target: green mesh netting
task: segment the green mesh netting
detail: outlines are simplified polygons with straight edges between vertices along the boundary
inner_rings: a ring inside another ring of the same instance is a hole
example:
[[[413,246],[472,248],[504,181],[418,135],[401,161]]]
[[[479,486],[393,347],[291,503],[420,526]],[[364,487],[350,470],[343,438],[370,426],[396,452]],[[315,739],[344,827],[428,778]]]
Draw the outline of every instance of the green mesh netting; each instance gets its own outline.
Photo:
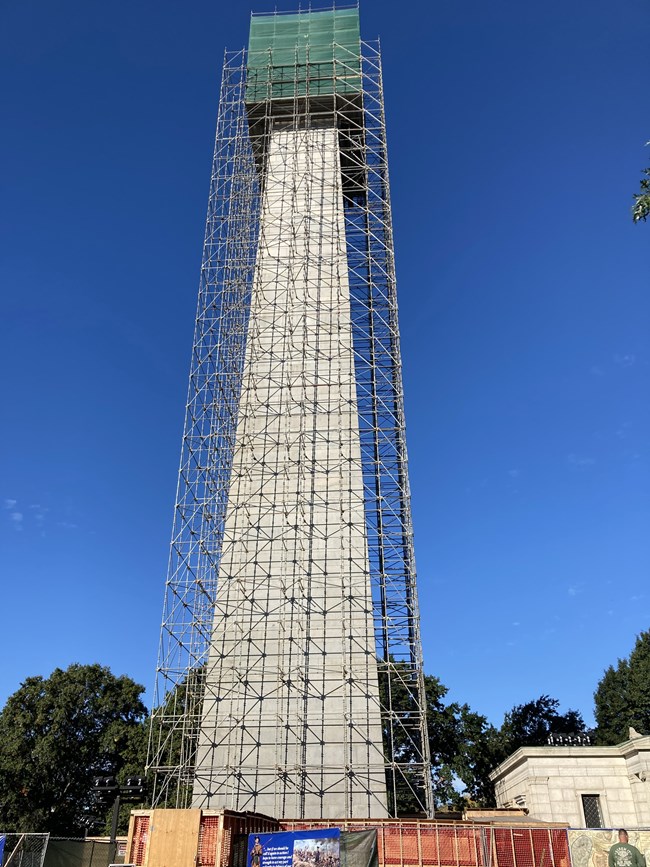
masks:
[[[357,8],[252,16],[249,41],[246,102],[259,102],[267,99],[353,93],[359,92],[361,88],[360,74],[359,17]]]

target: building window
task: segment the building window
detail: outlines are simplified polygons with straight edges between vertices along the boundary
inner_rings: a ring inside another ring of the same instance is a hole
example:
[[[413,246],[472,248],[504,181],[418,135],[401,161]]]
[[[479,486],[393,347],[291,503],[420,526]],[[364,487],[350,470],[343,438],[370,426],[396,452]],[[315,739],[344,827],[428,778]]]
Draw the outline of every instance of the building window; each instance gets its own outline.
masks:
[[[603,821],[600,803],[600,796],[596,794],[583,794],[581,797],[586,828],[603,828]]]

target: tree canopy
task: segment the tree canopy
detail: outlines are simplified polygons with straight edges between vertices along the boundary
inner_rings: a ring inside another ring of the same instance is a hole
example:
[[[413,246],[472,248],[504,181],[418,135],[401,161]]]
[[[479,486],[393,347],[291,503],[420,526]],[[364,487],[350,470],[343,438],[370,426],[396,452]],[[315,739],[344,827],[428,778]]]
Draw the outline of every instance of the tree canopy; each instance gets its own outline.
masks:
[[[546,745],[550,734],[564,734],[581,733],[585,731],[585,724],[580,712],[573,710],[569,710],[563,714],[559,713],[559,701],[543,694],[540,698],[514,707],[506,714],[499,733],[502,744],[502,748],[505,752],[504,758],[519,747]]]
[[[425,680],[429,750],[431,758],[434,801],[438,808],[445,806],[460,807],[468,803],[486,807],[495,806],[494,789],[489,777],[490,772],[519,747],[545,745],[550,734],[580,733],[585,731],[585,724],[580,713],[574,710],[560,713],[558,700],[546,695],[514,707],[505,715],[502,725],[498,728],[488,722],[484,716],[471,710],[468,704],[446,701],[448,690],[436,676],[426,675]],[[415,757],[412,737],[400,736],[399,732],[392,747],[384,731],[384,745],[387,756],[395,756],[399,762],[406,763]],[[398,790],[397,814],[408,815],[417,810],[416,801],[405,786],[403,790]],[[399,709],[402,716],[415,699],[404,687],[401,691],[393,684],[393,707]]]
[[[445,704],[443,700],[449,691],[435,676],[425,676],[425,683],[427,702],[427,723],[431,758],[434,771],[434,798],[438,806],[445,805],[458,806],[465,796],[473,800],[489,800],[491,789],[487,775],[497,762],[492,761],[494,730],[485,717],[472,711],[468,705],[455,702]]]
[[[616,667],[610,666],[605,672],[594,694],[597,742],[601,744],[615,744],[627,739],[630,726],[643,734],[650,734],[650,630],[638,635],[634,648],[627,659],[619,659]]]
[[[453,801],[468,801],[479,806],[489,807],[495,804],[493,786],[489,778],[489,773],[519,747],[545,745],[551,733],[563,734],[585,732],[585,724],[579,712],[572,710],[563,713],[559,713],[559,700],[543,695],[537,699],[514,707],[505,716],[502,725],[498,728],[488,723],[485,717],[471,711],[468,705],[455,706],[459,724],[455,758],[452,763],[454,773],[465,786],[459,794],[457,785]]]
[[[65,670],[57,669],[47,678],[30,676],[9,699],[0,715],[0,827],[13,831],[46,831],[63,835],[82,833],[85,814],[94,811],[91,790],[94,775],[116,776],[123,783],[126,777],[143,775],[149,719],[141,698],[144,688],[126,676],[115,677],[106,666],[74,664]],[[432,761],[434,797],[437,807],[470,804],[487,807],[495,804],[490,772],[519,747],[545,745],[550,734],[585,733],[585,721],[576,709],[560,713],[558,700],[546,695],[511,708],[498,728],[466,704],[447,700],[448,690],[433,674],[425,676],[428,743]],[[597,743],[614,744],[627,739],[629,726],[650,735],[650,630],[639,635],[629,657],[606,669],[594,695]],[[415,708],[415,684],[397,667],[388,683],[387,675],[380,677],[380,691],[391,688],[394,708],[400,711],[400,726],[384,727],[384,748],[404,768],[402,781],[394,781],[398,813],[409,814],[419,809],[418,781],[409,779],[407,766],[418,758],[419,726]],[[184,682],[168,696],[162,717],[173,722],[189,701],[201,701],[202,669],[195,676],[196,689],[189,690]],[[180,745],[163,730],[157,717],[154,721],[154,741],[167,744],[171,756],[177,754]],[[131,807],[125,804],[120,823],[124,827]]]
[[[88,665],[73,664],[64,670],[58,668],[47,678],[30,676],[8,700],[0,716],[0,828],[13,831],[49,832],[62,835],[79,834],[83,831],[84,811],[90,809],[92,780],[95,775],[120,775],[142,773],[146,737],[144,722],[148,713],[140,698],[145,688],[126,676],[115,677],[108,668],[96,664]]]

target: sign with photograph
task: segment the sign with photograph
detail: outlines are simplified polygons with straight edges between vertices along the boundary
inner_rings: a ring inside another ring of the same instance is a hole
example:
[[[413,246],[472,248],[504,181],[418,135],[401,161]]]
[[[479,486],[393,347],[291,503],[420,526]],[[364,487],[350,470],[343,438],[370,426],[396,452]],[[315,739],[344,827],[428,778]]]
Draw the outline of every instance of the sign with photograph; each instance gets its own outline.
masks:
[[[340,830],[336,828],[261,834],[251,834],[248,838],[248,848],[247,867],[340,867]]]

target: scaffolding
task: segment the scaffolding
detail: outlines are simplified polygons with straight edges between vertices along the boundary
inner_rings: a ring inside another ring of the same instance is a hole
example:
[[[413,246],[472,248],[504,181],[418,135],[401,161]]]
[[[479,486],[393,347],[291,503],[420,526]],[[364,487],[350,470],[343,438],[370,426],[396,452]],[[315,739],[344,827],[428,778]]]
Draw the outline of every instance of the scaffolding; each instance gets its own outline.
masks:
[[[248,788],[249,800],[233,799],[247,742],[268,774],[288,779],[273,816],[290,818],[325,817],[312,806],[338,785],[345,794],[343,818],[432,814],[433,807],[407,465],[380,50],[379,43],[350,39],[349,16],[339,8],[328,12],[334,21],[333,37],[313,34],[328,18],[316,12],[262,16],[274,39],[292,25],[293,53],[256,47],[225,53],[182,450],[160,642],[148,763],[155,773],[154,806],[213,806],[208,797],[229,794],[223,807],[258,810],[265,777]],[[286,702],[287,718],[276,711],[276,737],[283,730],[284,755],[273,765],[264,752],[262,710],[255,731],[240,735],[237,757],[230,751],[220,779],[201,776],[207,753],[206,729],[212,750],[227,727],[245,729],[246,712],[268,692],[271,650],[284,656],[272,671]],[[319,586],[314,549],[329,535],[340,550],[341,600],[330,619],[343,620],[343,665],[336,673],[327,668],[327,564]],[[310,734],[313,700],[320,697],[330,717],[326,696],[336,694],[341,710],[341,767],[330,766],[326,741],[332,740],[331,718]],[[282,536],[283,559],[262,552],[279,521],[292,532]],[[308,768],[312,743],[321,743],[319,779]],[[266,582],[282,597],[255,607]],[[355,786],[365,793],[366,813],[361,816]],[[297,425],[285,421],[296,407],[303,407]],[[305,420],[321,419],[322,429],[305,430]],[[289,700],[297,691],[304,700],[300,713]],[[293,641],[305,660],[294,667],[297,651],[285,651]],[[230,703],[226,721],[215,722],[227,699]],[[339,12],[346,31],[336,42]],[[332,530],[332,497],[340,523]],[[242,638],[242,617],[248,616],[248,638]],[[269,260],[275,261],[276,276],[268,277]],[[295,471],[282,467],[284,458],[296,464]],[[375,776],[379,751],[382,780]],[[266,645],[257,641],[263,623]],[[201,785],[207,801],[196,802]],[[275,320],[264,319],[272,306]]]

